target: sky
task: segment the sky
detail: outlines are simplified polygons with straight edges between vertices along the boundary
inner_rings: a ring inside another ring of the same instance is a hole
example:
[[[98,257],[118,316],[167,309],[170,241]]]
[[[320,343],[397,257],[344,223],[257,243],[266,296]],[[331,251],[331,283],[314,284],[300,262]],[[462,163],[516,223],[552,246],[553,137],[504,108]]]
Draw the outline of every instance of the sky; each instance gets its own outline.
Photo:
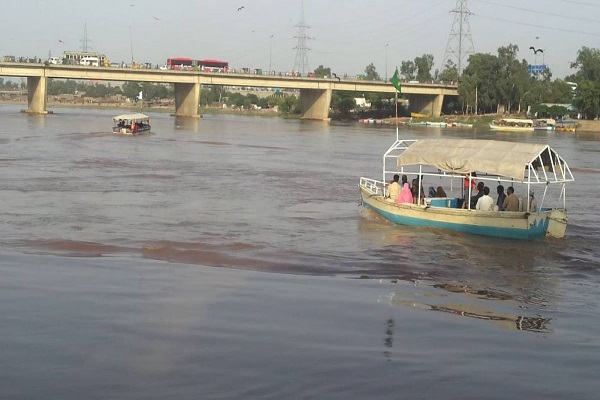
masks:
[[[60,55],[64,51],[81,50],[86,29],[89,49],[105,54],[111,62],[147,62],[164,65],[169,57],[209,58],[228,61],[231,68],[257,68],[290,71],[294,68],[302,8],[307,29],[308,65],[312,71],[320,65],[328,67],[339,76],[362,74],[368,64],[373,63],[382,78],[391,77],[395,67],[424,54],[433,54],[436,69],[442,69],[445,52],[455,15],[456,0],[245,0],[0,0],[0,55],[26,56],[47,59],[49,54]],[[570,66],[583,46],[600,49],[600,0],[468,0],[469,24],[475,52],[497,54],[498,47],[516,44],[520,50],[518,56],[532,64],[544,63],[550,67],[554,78],[562,78],[574,72]],[[544,49],[544,53],[534,56],[531,46]]]

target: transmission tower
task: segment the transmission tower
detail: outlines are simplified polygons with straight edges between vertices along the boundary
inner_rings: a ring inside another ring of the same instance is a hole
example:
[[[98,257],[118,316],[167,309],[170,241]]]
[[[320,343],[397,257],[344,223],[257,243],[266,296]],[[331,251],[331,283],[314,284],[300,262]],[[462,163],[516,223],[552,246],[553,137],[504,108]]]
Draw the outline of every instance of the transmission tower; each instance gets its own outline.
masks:
[[[84,24],[84,34],[83,39],[79,40],[82,44],[82,51],[85,52],[83,53],[88,52],[88,43],[90,43],[92,41],[88,39],[87,30],[87,24]]]
[[[458,73],[461,74],[464,64],[464,62],[468,55],[474,53],[474,49],[469,20],[469,16],[472,15],[467,6],[467,0],[457,0],[455,9],[450,12],[455,14],[453,23],[449,37],[444,57],[444,62],[454,59],[456,62]]]
[[[299,23],[294,26],[298,29],[295,37],[294,38],[298,39],[298,44],[292,49],[296,49],[296,53],[293,71],[299,72],[303,75],[305,75],[307,70],[310,70],[308,62],[308,51],[310,50],[307,46],[306,41],[312,38],[307,36],[307,29],[311,28],[306,24],[304,18],[304,6],[302,0],[301,11],[301,18]]]

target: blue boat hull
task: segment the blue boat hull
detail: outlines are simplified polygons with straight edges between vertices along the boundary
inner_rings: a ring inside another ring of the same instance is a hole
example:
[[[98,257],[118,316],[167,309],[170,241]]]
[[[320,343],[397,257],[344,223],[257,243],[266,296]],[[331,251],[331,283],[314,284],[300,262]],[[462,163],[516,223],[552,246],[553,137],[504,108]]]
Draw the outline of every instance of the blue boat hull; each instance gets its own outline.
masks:
[[[533,213],[485,212],[479,211],[420,206],[409,204],[395,204],[379,196],[372,195],[361,189],[362,205],[373,210],[384,218],[396,224],[411,226],[439,228],[479,235],[494,237],[527,240],[537,239],[545,237],[550,220],[550,211],[544,211]]]

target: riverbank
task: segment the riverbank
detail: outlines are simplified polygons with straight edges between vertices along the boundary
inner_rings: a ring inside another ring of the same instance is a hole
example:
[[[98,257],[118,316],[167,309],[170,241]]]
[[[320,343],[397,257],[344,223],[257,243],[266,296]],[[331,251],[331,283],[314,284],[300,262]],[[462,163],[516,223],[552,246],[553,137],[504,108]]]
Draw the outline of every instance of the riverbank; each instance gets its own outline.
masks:
[[[500,117],[500,115],[494,114],[487,114],[485,115],[460,115],[444,116],[437,118],[426,118],[420,119],[405,117],[394,118],[394,117],[381,119],[382,123],[394,125],[397,123],[401,125],[406,123],[411,120],[415,122],[421,121],[438,122],[471,124],[475,127],[482,128],[488,127],[491,121]],[[135,111],[140,110],[140,104],[123,102],[71,101],[61,101],[49,100],[47,104],[50,109],[52,106],[59,107],[88,108],[99,108],[103,109],[110,108]],[[250,110],[229,108],[213,107],[200,107],[200,114],[221,114],[288,118],[292,119],[300,117],[296,115],[287,115],[281,114],[273,109]],[[577,120],[577,132],[597,133],[600,134],[600,121]],[[144,109],[156,112],[175,113],[175,107],[171,104],[155,104],[149,103],[142,105]],[[27,99],[19,99],[11,100],[1,99],[0,104],[23,105],[25,108],[27,104]],[[513,118],[519,118],[517,115]]]

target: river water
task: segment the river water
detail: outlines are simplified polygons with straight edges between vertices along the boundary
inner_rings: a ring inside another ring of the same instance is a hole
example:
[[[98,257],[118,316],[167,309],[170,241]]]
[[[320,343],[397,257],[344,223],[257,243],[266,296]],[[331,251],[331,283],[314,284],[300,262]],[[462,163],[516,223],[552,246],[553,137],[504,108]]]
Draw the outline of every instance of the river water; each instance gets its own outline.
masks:
[[[402,138],[444,137],[513,139],[548,142],[569,162],[577,181],[568,188],[569,224],[566,238],[524,242],[493,239],[443,231],[393,226],[358,205],[358,177],[380,178],[381,156],[396,136],[393,127],[333,123],[329,124],[257,117],[210,115],[198,120],[176,119],[166,114],[150,112],[154,135],[131,137],[111,135],[111,110],[58,109],[44,117],[23,115],[16,106],[1,106],[0,111],[0,204],[0,399],[44,398],[71,399],[199,399],[259,398],[263,399],[530,398],[594,399],[598,397],[600,268],[598,257],[600,203],[597,183],[600,176],[600,135],[551,133],[511,134],[472,130],[400,129]]]

